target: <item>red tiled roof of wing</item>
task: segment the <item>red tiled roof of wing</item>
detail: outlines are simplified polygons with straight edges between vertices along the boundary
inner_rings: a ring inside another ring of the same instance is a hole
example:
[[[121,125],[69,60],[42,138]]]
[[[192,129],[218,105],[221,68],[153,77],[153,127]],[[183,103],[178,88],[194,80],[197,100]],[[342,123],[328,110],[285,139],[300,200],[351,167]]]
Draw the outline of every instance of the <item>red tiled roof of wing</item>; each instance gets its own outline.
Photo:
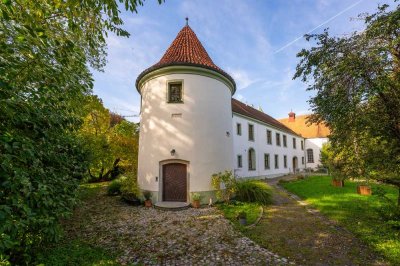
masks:
[[[216,65],[214,63],[201,43],[192,29],[186,24],[179,33],[158,63],[143,71],[138,77],[136,81],[136,87],[140,79],[145,75],[157,69],[168,66],[177,65],[183,65],[196,66],[205,68],[213,70],[221,74],[227,78],[235,85],[235,83],[232,77]]]
[[[241,115],[255,119],[268,124],[272,126],[280,129],[287,132],[296,135],[300,135],[295,132],[278,121],[270,116],[260,111],[241,102],[237,100],[232,98],[232,111],[235,113],[241,114]]]

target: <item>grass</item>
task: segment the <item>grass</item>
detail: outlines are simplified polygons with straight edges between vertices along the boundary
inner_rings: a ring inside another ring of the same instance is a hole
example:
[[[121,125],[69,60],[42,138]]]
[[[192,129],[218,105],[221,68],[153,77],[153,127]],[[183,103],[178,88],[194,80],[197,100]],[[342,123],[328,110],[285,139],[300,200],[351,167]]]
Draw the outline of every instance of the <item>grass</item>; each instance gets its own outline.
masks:
[[[93,245],[87,241],[87,239],[78,232],[72,234],[67,231],[63,238],[58,242],[48,246],[43,247],[41,251],[37,255],[37,265],[49,265],[53,266],[64,265],[79,266],[81,265],[86,266],[121,265],[116,262],[116,254],[102,248]],[[96,201],[96,197],[104,187],[108,186],[109,182],[102,182],[100,183],[90,183],[81,185],[78,191],[78,194],[82,204],[86,204],[87,201]],[[71,222],[80,223],[83,228],[85,222],[89,222],[89,214],[80,214],[75,211],[74,218],[64,221],[65,226],[68,227]]]
[[[357,182],[345,181],[345,186],[341,188],[330,186],[331,178],[327,176],[313,176],[305,179],[286,183],[282,183],[282,186],[289,191],[297,195],[321,211],[321,213],[336,221],[341,225],[349,230],[395,265],[400,265],[400,231],[389,225],[382,217],[382,211],[385,211],[385,203],[377,195],[368,196],[358,195],[356,192]],[[397,197],[397,189],[389,185],[375,184],[371,184],[372,190],[383,189],[388,197],[394,201]]]
[[[261,205],[257,203],[243,202],[237,201],[233,201],[229,204],[225,203],[217,204],[217,207],[223,212],[225,217],[231,221],[232,221],[234,225],[240,228],[244,227],[239,224],[237,217],[238,213],[243,211],[246,212],[247,216],[247,224],[249,225],[255,222],[259,216],[261,211]]]
[[[40,261],[40,265],[44,265],[59,266],[63,265],[78,266],[92,266],[115,265],[120,265],[116,261],[114,256],[105,250],[100,248],[90,246],[82,241],[76,240],[70,242],[60,243],[52,247],[49,247],[43,250],[42,253],[38,255],[38,261]]]

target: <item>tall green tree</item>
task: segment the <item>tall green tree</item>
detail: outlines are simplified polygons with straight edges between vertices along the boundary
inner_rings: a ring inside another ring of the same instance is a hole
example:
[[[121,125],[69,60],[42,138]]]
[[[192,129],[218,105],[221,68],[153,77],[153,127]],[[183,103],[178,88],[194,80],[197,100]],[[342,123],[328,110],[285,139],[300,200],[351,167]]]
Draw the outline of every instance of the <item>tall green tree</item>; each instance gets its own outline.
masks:
[[[398,202],[400,207],[400,8],[397,3],[391,8],[387,5],[379,6],[375,14],[363,16],[366,28],[361,32],[355,32],[345,37],[331,37],[327,30],[320,34],[307,35],[306,40],[316,42],[315,46],[310,49],[303,49],[297,54],[301,59],[294,77],[309,83],[308,89],[317,92],[310,102],[314,114],[309,122],[325,122],[331,130],[331,138],[332,148],[338,152],[350,152],[355,163],[346,165],[358,171],[358,175],[366,175],[370,173],[380,173],[372,176],[381,181],[392,184],[399,188],[399,198]]]
[[[109,31],[119,36],[129,37],[129,33],[121,28],[123,22],[120,16],[120,6],[135,13],[138,5],[142,4],[143,0],[34,0],[2,0],[0,4],[0,200],[0,257],[8,259],[14,264],[29,263],[36,249],[42,242],[56,240],[60,236],[59,219],[68,215],[76,202],[76,188],[86,169],[88,154],[76,133],[80,127],[85,113],[80,105],[91,92],[93,80],[89,68],[101,71],[106,61],[106,37]]]

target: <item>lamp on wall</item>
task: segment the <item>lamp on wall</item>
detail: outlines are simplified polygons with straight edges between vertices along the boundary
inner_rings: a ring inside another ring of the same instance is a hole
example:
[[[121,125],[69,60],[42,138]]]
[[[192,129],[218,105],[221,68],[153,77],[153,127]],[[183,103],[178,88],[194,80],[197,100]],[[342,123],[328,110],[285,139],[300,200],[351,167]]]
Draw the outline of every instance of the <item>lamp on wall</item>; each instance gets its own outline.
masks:
[[[174,156],[176,152],[175,149],[172,149],[170,152],[171,156]]]

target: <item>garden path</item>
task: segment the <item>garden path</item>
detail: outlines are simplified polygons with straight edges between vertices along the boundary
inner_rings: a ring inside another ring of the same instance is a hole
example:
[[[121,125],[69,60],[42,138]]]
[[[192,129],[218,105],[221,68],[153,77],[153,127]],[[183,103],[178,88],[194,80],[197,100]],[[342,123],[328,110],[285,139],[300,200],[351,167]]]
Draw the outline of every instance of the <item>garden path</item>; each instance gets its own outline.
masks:
[[[258,243],[270,250],[285,257],[299,265],[386,265],[367,247],[360,242],[353,234],[339,226],[297,198],[293,198],[292,195],[278,185],[279,180],[294,178],[290,176],[266,180],[274,188],[273,197],[273,204],[265,209],[265,215],[257,226],[247,231],[246,234]]]

